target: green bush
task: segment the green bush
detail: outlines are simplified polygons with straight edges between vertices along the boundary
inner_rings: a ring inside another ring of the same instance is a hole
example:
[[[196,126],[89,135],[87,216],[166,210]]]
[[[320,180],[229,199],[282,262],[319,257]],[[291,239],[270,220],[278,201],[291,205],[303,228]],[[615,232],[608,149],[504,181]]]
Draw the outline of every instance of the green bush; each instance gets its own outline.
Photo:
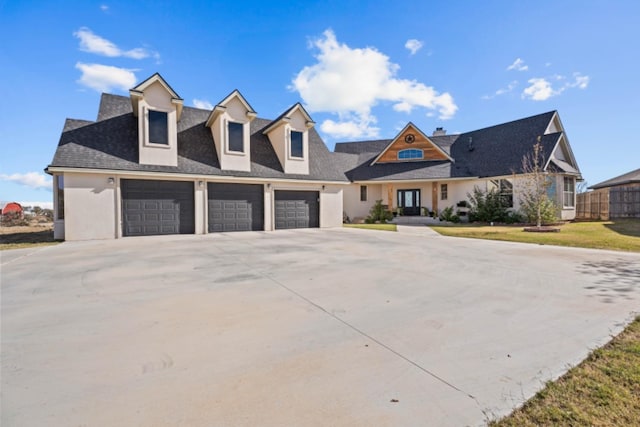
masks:
[[[388,211],[384,205],[382,204],[382,200],[376,200],[374,206],[370,209],[369,216],[365,219],[365,223],[369,224],[374,223],[378,221],[381,223],[385,223],[393,218],[392,212]]]
[[[451,206],[448,207],[443,209],[440,214],[439,219],[443,221],[446,221],[456,223],[460,222],[460,217],[456,214],[454,212],[454,208]]]
[[[548,198],[545,198],[540,201],[541,219],[543,224],[547,224],[556,222],[558,218],[558,209],[554,201]],[[521,204],[521,210],[525,219],[528,223],[535,224],[537,223],[537,207],[534,199],[524,194]]]
[[[521,212],[515,211],[511,211],[510,213],[509,211],[504,221],[507,224],[516,224],[525,222],[523,215],[519,213]]]
[[[469,199],[470,207],[469,217],[470,221],[493,222],[505,222],[508,215],[508,206],[504,199],[496,190],[484,191],[475,186],[472,194],[467,194]]]

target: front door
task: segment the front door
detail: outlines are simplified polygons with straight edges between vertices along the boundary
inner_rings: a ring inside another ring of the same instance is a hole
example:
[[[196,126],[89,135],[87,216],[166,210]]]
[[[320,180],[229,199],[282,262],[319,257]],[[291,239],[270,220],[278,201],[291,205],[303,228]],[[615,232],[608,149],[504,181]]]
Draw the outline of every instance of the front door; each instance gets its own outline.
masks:
[[[420,189],[415,189],[413,190],[398,190],[397,194],[398,202],[398,207],[402,208],[402,214],[408,216],[415,216],[420,215]]]

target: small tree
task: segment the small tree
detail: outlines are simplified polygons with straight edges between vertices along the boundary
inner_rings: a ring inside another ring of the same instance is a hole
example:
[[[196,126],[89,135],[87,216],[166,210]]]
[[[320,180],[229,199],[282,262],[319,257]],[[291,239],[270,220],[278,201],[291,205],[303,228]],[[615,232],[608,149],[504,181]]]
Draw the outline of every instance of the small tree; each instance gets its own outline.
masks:
[[[552,222],[556,217],[557,208],[554,201],[548,197],[548,190],[552,183],[544,169],[544,148],[541,143],[541,137],[538,136],[537,141],[533,146],[533,151],[522,157],[522,171],[524,175],[520,180],[522,203],[522,209],[530,222],[535,221],[537,227],[541,227],[543,222]]]

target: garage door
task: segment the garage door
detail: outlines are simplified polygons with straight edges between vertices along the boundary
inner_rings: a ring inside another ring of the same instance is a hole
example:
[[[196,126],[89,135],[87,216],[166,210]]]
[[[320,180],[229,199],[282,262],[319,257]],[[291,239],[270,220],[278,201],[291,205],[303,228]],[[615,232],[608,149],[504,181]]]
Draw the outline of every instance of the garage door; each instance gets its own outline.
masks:
[[[253,231],[264,231],[264,190],[262,185],[246,184],[232,184],[208,183],[208,228],[210,232]]]
[[[194,211],[194,182],[182,182],[147,180],[121,180],[123,235],[130,236],[176,234],[190,234],[195,232]]]
[[[319,227],[319,192],[309,191],[293,191],[275,190],[275,229],[308,228]]]

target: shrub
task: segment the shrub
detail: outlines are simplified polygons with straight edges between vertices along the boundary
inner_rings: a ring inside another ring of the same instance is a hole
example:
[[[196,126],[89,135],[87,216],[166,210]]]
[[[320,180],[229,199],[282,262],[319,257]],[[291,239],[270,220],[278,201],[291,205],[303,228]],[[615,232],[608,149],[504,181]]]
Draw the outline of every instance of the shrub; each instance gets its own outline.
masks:
[[[385,223],[393,218],[392,212],[388,211],[382,203],[382,200],[376,200],[374,206],[370,209],[369,216],[365,219],[365,223],[375,223],[377,220],[381,223]]]
[[[504,222],[508,224],[515,224],[522,223],[524,222],[524,218],[522,214],[519,213],[521,212],[515,211],[510,211],[512,212],[508,212],[507,216],[505,217]]]
[[[508,215],[508,206],[504,199],[496,190],[484,191],[475,186],[472,194],[467,194],[470,202],[470,211],[469,216],[471,221],[492,222],[504,222]]]
[[[439,219],[443,221],[446,221],[456,223],[460,222],[460,217],[456,214],[454,214],[452,205],[448,207],[443,209],[440,214]]]
[[[555,222],[558,217],[558,209],[554,201],[548,198],[544,198],[538,201],[540,206],[541,220],[542,224],[547,224]],[[521,204],[521,210],[525,219],[528,223],[535,224],[537,223],[537,204],[533,197],[529,197],[528,195],[524,195]]]

